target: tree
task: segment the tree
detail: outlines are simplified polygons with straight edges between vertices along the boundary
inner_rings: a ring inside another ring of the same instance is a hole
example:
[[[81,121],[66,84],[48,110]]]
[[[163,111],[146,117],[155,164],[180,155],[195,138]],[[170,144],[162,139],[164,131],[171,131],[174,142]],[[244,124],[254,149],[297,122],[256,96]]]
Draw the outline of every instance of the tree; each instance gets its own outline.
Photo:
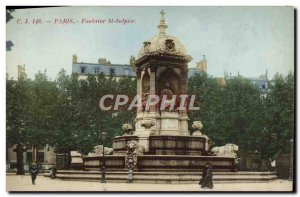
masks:
[[[204,126],[203,133],[207,134],[213,141],[214,145],[219,146],[228,143],[234,143],[238,145],[243,149],[254,152],[261,150],[257,142],[259,133],[263,130],[264,116],[264,111],[261,94],[259,90],[247,80],[241,77],[228,80],[226,80],[226,85],[222,86],[218,84],[216,79],[203,72],[189,79],[189,90],[190,94],[194,94],[197,96],[200,106],[200,111],[192,111],[188,113],[191,120],[190,125],[193,120],[201,120]]]
[[[17,81],[11,79],[7,79],[7,120],[7,148],[14,146],[17,156],[17,174],[23,174],[23,153],[28,145],[33,145],[33,162],[36,162],[36,147],[43,147],[49,143],[49,136],[52,126],[49,121],[51,116],[53,105],[56,101],[57,97],[57,90],[55,85],[56,84],[47,79],[46,72],[43,73],[39,72],[32,81],[22,76],[19,77]]]
[[[50,121],[52,124],[52,129],[51,136],[50,145],[54,147],[57,153],[64,153],[70,156],[70,151],[75,149],[76,151],[73,138],[75,137],[73,129],[76,125],[74,125],[75,121],[74,120],[75,112],[74,101],[76,93],[78,89],[78,79],[72,80],[70,76],[66,75],[66,71],[62,69],[58,74],[56,81],[56,86],[58,91],[58,95],[57,100],[54,105],[52,109],[52,115]],[[70,157],[68,161],[70,163]]]
[[[260,90],[256,86],[252,84],[247,80],[240,77],[228,80],[227,80],[221,96],[222,98],[222,104],[223,108],[222,112],[222,122],[223,124],[220,128],[221,132],[226,136],[225,139],[227,143],[234,143],[238,145],[242,150],[246,150],[248,152],[255,152],[260,151],[260,143],[257,143],[259,139],[260,134],[263,130],[265,117],[264,110],[262,102],[262,96]]]
[[[7,129],[7,148],[14,146],[17,153],[18,174],[23,174],[23,152],[26,145],[31,144],[38,146],[52,145],[57,153],[64,153],[70,156],[70,151],[77,150],[84,154],[88,154],[94,146],[102,143],[100,134],[104,131],[109,134],[104,144],[110,146],[114,137],[122,134],[122,124],[128,122],[134,125],[135,111],[119,110],[102,111],[99,106],[99,99],[106,94],[125,94],[132,98],[136,93],[136,80],[128,77],[119,79],[112,77],[107,77],[102,74],[96,76],[88,75],[86,80],[80,80],[78,75],[67,75],[65,70],[61,70],[55,81],[50,81],[45,73],[38,72],[32,81],[21,76],[17,81],[10,79],[6,79],[7,103],[6,121]],[[262,95],[259,89],[247,80],[241,77],[226,80],[226,85],[222,86],[218,84],[216,79],[203,72],[189,79],[188,88],[189,94],[196,95],[196,105],[200,106],[200,111],[189,111],[190,125],[195,120],[201,120],[204,126],[203,133],[209,136],[216,145],[223,145],[227,143],[234,143],[247,152],[254,153],[260,153],[262,159],[272,158],[281,153],[286,153],[290,151],[289,140],[294,136],[294,76],[292,72],[285,76],[277,74],[270,85],[270,90],[266,96]],[[123,109],[127,109],[128,105]]]
[[[196,105],[200,106],[200,111],[189,111],[189,116],[190,120],[189,122],[190,126],[190,130],[192,130],[191,127],[192,122],[196,120],[201,120],[204,126],[203,129],[203,133],[213,138],[216,144],[222,144],[224,140],[222,135],[221,135],[219,130],[220,120],[221,114],[220,114],[222,106],[221,97],[221,90],[222,92],[221,86],[218,85],[216,79],[204,72],[200,72],[202,73],[197,74],[189,79],[188,86],[188,90],[190,95],[196,95]]]
[[[30,83],[30,99],[28,104],[29,106],[29,115],[30,121],[29,123],[30,131],[27,135],[27,142],[33,145],[33,162],[36,162],[36,148],[43,147],[51,142],[50,139],[53,124],[50,121],[52,114],[52,109],[58,98],[58,93],[55,82],[49,80],[46,74],[46,71],[43,72],[45,73],[39,72],[35,75],[35,79]]]
[[[13,19],[13,17],[11,13],[15,11],[14,9],[6,9],[6,23],[10,22],[9,21]],[[11,47],[14,46],[13,42],[11,40],[7,40],[9,41],[6,41],[6,51],[11,51]]]
[[[270,139],[267,144],[268,146],[264,147],[268,150],[268,155],[274,159],[278,154],[283,153],[290,153],[290,139],[293,139],[295,128],[294,118],[295,119],[294,109],[295,103],[294,75],[291,71],[287,76],[276,74],[270,85],[270,91],[264,101],[266,108],[266,136]]]
[[[88,75],[86,80],[80,80],[77,75],[68,76],[64,70],[61,70],[58,75],[56,82],[58,90],[58,96],[56,104],[53,108],[51,121],[53,124],[52,140],[51,144],[58,153],[64,153],[69,155],[69,163],[70,161],[70,150],[77,150],[85,155],[92,151],[93,147],[101,143],[102,142],[100,133],[104,131],[108,133],[108,136],[105,143],[107,145],[111,145],[112,139],[115,136],[121,134],[121,129],[122,123],[130,121],[133,122],[134,116],[135,118],[134,112],[112,111],[101,111],[99,105],[99,101],[101,97],[107,94],[130,94],[131,97],[135,91],[135,81],[130,78],[126,78],[118,80],[112,77],[107,77],[101,74],[96,77],[92,75]]]
[[[25,143],[26,145],[27,139],[27,135],[30,131],[29,122],[30,124],[29,109],[30,93],[29,83],[31,83],[27,80],[20,77],[18,81],[11,79],[6,79],[6,138],[6,142],[7,148],[14,147],[14,151],[16,152],[17,158],[17,174],[24,174],[23,163],[23,153],[26,148]]]

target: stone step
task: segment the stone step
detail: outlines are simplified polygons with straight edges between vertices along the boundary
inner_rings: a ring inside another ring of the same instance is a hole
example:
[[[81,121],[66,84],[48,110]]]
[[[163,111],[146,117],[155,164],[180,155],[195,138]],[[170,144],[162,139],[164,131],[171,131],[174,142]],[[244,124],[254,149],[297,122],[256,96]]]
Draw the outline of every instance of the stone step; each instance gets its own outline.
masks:
[[[157,175],[153,176],[145,175],[133,175],[133,177],[138,179],[142,178],[155,179],[182,179],[200,179],[201,176],[200,176],[194,175],[196,176],[188,175],[182,175],[178,176],[174,175]],[[213,178],[216,179],[250,179],[248,178],[255,179],[273,178],[277,178],[276,177],[275,175],[254,175],[250,176],[242,175],[234,175],[236,176],[228,175],[214,175]],[[90,173],[89,175],[85,174],[77,175],[79,174],[57,174],[57,177],[77,177],[96,178],[101,177],[101,175],[95,174],[91,175]],[[114,179],[115,178],[121,178],[119,179],[127,178],[127,175],[121,175],[123,176],[118,175],[106,174],[106,177]]]
[[[174,180],[179,179],[185,180],[183,179],[192,180],[198,180],[202,177],[200,176],[149,176],[139,175],[135,175],[132,177],[136,180],[141,179],[147,179],[151,180],[156,179],[163,179],[161,180],[170,179]],[[278,178],[275,176],[229,176],[213,176],[213,179],[216,180],[243,180],[252,179],[252,180],[256,179],[260,179],[264,180]],[[57,178],[63,178],[61,179],[70,178],[76,178],[74,179],[81,178],[85,178],[98,179],[102,176],[96,175],[65,175],[59,174],[58,173]],[[106,175],[106,178],[109,179],[127,179],[127,177],[126,175],[122,176],[116,175]]]
[[[172,178],[156,178],[138,177],[134,177],[134,181],[132,182],[141,183],[174,183],[172,184],[179,183],[197,183],[199,182],[199,178],[174,179]],[[278,177],[258,178],[251,178],[247,177],[241,178],[233,178],[229,177],[227,178],[223,177],[225,178],[214,178],[213,181],[218,183],[237,182],[241,182],[245,183],[250,182],[268,182],[276,179]],[[72,176],[74,177],[66,176],[64,177],[62,176],[57,177],[64,180],[72,180],[93,181],[100,181],[102,177],[86,177],[78,176],[80,177]],[[107,182],[119,182],[126,183],[127,181],[127,177],[106,177]]]
[[[184,172],[176,173],[164,172],[160,173],[154,172],[134,172],[133,175],[134,182],[145,183],[198,183],[201,177],[201,173],[197,173],[197,174],[189,172],[190,173],[182,173]],[[225,172],[215,172],[213,178],[214,182],[224,182],[222,183],[231,182],[263,182],[275,180],[277,178],[276,173],[272,172]],[[100,181],[101,177],[101,172],[97,171],[93,172],[79,171],[58,171],[57,178],[65,180],[73,180],[96,181]],[[127,173],[121,172],[106,172],[106,178],[107,182],[127,182]],[[45,176],[49,176],[49,174],[45,174]]]
[[[152,172],[142,172],[134,171],[133,174],[148,175],[200,175],[203,173],[198,171],[194,172],[170,172],[160,171]],[[276,175],[276,172],[254,172],[248,171],[228,172],[220,172],[216,171],[218,172],[213,172],[214,175]],[[101,174],[101,172],[99,171],[92,171],[66,170],[59,170],[58,169],[57,174]],[[127,175],[128,173],[128,171],[106,171],[106,174],[117,174],[121,175],[123,174]]]

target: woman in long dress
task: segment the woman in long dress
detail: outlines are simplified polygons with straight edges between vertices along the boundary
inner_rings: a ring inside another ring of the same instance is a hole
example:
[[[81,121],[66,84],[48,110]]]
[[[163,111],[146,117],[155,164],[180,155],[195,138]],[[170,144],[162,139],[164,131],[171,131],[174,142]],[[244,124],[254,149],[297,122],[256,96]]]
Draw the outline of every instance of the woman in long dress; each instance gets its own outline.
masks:
[[[212,172],[212,168],[210,164],[211,163],[206,163],[206,165],[204,169],[203,170],[202,174],[202,178],[200,182],[201,186],[201,188],[203,188],[207,187],[211,189],[213,188],[212,176],[213,176]]]

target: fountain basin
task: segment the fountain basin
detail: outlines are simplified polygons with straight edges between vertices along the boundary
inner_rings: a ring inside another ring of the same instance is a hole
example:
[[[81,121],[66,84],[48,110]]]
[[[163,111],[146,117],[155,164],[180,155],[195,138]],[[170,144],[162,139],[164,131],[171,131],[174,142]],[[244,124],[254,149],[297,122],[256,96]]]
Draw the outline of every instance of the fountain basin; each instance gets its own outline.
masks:
[[[200,170],[204,167],[207,162],[211,163],[213,169],[219,171],[235,171],[234,158],[230,157],[212,156],[202,156],[180,155],[138,155],[137,160],[136,171],[155,171],[159,170],[166,171],[181,171]],[[124,155],[105,155],[105,166],[108,171],[113,170],[127,170],[125,162],[126,156]],[[103,160],[103,156],[88,156],[83,158],[83,168],[86,170],[99,170],[102,165]]]

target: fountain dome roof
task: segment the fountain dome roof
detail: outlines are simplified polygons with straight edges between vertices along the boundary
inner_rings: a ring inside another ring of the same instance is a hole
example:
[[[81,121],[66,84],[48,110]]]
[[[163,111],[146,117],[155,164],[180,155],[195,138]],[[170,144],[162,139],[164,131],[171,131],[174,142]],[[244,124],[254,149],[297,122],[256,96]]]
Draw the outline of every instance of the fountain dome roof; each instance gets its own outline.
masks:
[[[162,16],[161,17],[159,25],[157,26],[159,30],[159,34],[148,40],[143,43],[144,45],[140,50],[138,55],[138,59],[145,55],[158,52],[167,53],[184,56],[187,56],[188,54],[186,49],[182,42],[177,38],[166,34],[167,25],[165,21],[164,14],[163,10],[160,12]]]

